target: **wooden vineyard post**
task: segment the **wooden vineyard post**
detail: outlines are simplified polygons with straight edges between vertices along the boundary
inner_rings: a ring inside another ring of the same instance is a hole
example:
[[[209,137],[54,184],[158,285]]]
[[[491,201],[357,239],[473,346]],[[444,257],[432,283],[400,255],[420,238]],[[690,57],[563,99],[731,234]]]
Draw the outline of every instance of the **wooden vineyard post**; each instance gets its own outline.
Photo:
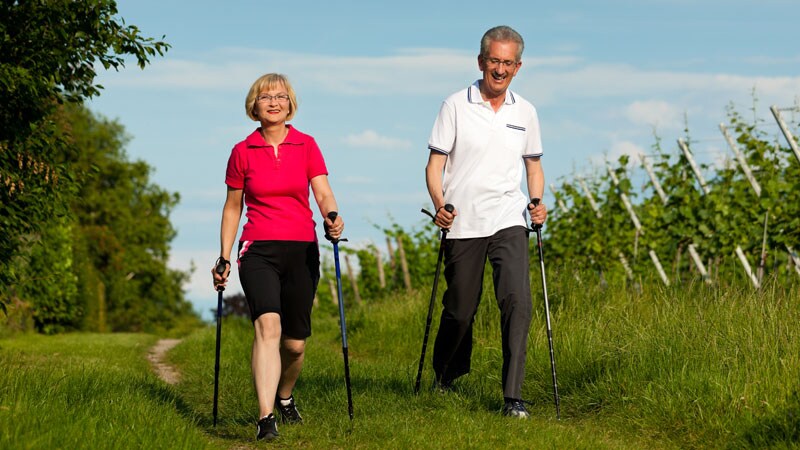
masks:
[[[411,282],[405,253],[402,242],[402,238],[399,234],[396,239],[397,239],[398,250],[403,278],[405,286],[407,291],[411,291]]]
[[[362,302],[358,288],[357,279],[352,268],[350,261],[349,255],[345,254],[344,257],[347,270],[349,278],[350,278],[351,286],[354,292],[354,296],[358,304],[361,304]]]
[[[692,170],[704,193],[704,194],[708,194],[710,190],[695,161],[685,142],[681,137],[677,141],[680,148],[684,154],[688,161]]]
[[[671,285],[669,279],[664,271],[662,266],[655,252],[651,249],[649,250],[649,254],[657,270],[657,271],[665,285],[667,286]]]
[[[793,151],[795,156],[800,164],[800,150],[798,146],[797,142],[795,138],[789,130],[786,124],[783,120],[781,116],[780,111],[778,107],[773,104],[770,109],[782,132],[786,140]]]
[[[800,275],[800,258],[794,251],[792,247],[787,244],[785,244],[790,259],[793,264],[794,268],[798,275]]]
[[[622,251],[618,252],[618,256],[623,267],[626,273],[626,275],[629,280],[633,280],[633,273],[627,260],[622,252],[620,252]]]
[[[759,283],[763,282],[763,278],[765,269],[766,257],[767,252],[766,248],[767,238],[767,228],[769,215],[769,211],[765,214],[764,225],[763,237],[762,244],[761,255],[757,271],[757,276]]]
[[[740,261],[744,268],[747,275],[756,289],[760,289],[760,284],[758,279],[753,273],[750,265],[744,253],[741,248],[737,245],[735,252]]]
[[[586,184],[583,178],[578,177],[579,184],[580,184],[591,206],[595,213],[598,218],[602,218],[602,214],[600,210]]]
[[[695,244],[689,244],[688,249],[691,257],[695,264],[703,279],[706,284],[711,284],[711,280],[709,275],[694,245]]]
[[[642,164],[646,171],[654,187],[654,188],[662,202],[665,206],[667,203],[667,197],[659,181],[656,176],[652,167],[644,154],[643,156],[642,154],[641,159]]]
[[[386,284],[385,275],[382,257],[380,250],[376,245],[375,250],[375,254],[377,265],[378,274],[379,280],[379,285],[381,289],[386,289]]]
[[[565,212],[569,211],[569,209],[563,201],[557,194],[557,192],[555,186],[551,183],[550,182],[549,186],[553,195],[556,200],[557,204],[562,211]]]
[[[396,266],[394,251],[392,246],[392,242],[389,236],[387,234],[386,238],[387,250],[389,254],[390,268],[393,272]]]
[[[334,282],[332,279],[328,279],[329,288],[331,293],[332,301],[333,305],[338,305],[338,293]]]
[[[625,193],[619,191],[619,194],[633,223],[636,230],[636,240],[635,247],[638,247],[638,237],[645,232],[644,231],[630,201]],[[666,285],[669,286],[669,280],[663,270],[663,268],[657,255],[653,250],[650,250],[649,254],[659,274]],[[610,165],[607,162],[606,166],[610,177],[615,187],[619,187],[619,181]],[[626,268],[626,272],[630,272],[629,266],[627,265],[627,261],[623,261],[623,265]],[[620,252],[619,257],[624,258],[623,254]],[[631,273],[628,277],[632,277]]]
[[[637,216],[627,195],[623,192],[619,192],[619,195],[622,200],[625,207],[634,225],[635,229],[641,233],[643,233],[641,224]],[[610,177],[615,187],[619,187],[619,181],[611,167],[607,162],[606,167]]]
[[[729,146],[735,155],[738,162],[757,197],[760,197],[761,191],[761,187],[753,175],[751,170],[743,154],[739,150],[737,145],[728,132],[724,124],[720,123],[719,127]]]

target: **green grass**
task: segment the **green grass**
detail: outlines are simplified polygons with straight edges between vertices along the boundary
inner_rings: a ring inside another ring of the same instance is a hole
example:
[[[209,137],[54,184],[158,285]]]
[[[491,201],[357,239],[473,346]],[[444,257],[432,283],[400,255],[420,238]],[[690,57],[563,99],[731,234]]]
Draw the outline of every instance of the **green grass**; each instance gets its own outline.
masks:
[[[538,281],[534,280],[535,315],[529,341],[527,377],[522,391],[533,417],[529,421],[510,420],[499,415],[502,399],[500,376],[501,357],[497,308],[490,292],[485,293],[476,321],[473,372],[457,381],[455,391],[444,395],[432,391],[431,338],[421,394],[412,395],[430,292],[425,290],[347,306],[348,331],[355,420],[348,420],[337,310],[327,303],[314,310],[314,334],[308,341],[306,365],[295,392],[305,423],[300,426],[279,426],[280,439],[270,444],[252,442],[257,409],[249,367],[252,327],[246,319],[226,319],[223,326],[219,424],[212,427],[212,404],[215,331],[212,326],[193,333],[168,354],[183,376],[178,386],[168,387],[150,375],[143,354],[156,338],[142,335],[71,335],[52,337],[29,337],[0,341],[0,358],[5,369],[0,376],[0,448],[96,448],[99,441],[115,448],[439,448],[598,448],[621,449],[660,448],[800,448],[800,296],[797,285],[780,287],[769,281],[758,293],[748,287],[720,289],[697,284],[668,288],[653,283],[641,291],[620,285],[604,289],[553,272],[549,288],[561,403],[561,421],[555,419],[547,344]],[[55,415],[57,429],[42,436],[41,429],[51,426]],[[433,329],[434,334],[441,306],[437,304]]]
[[[491,448],[501,446],[532,448],[693,448],[800,447],[800,402],[798,396],[800,361],[800,298],[796,285],[781,289],[770,283],[759,293],[748,288],[720,290],[699,284],[669,288],[654,284],[642,292],[622,287],[600,289],[563,277],[564,283],[552,283],[550,292],[562,415],[556,422],[541,296],[534,287],[536,312],[530,336],[527,377],[522,396],[531,401],[532,420],[521,422],[501,418],[502,394],[500,379],[501,352],[497,309],[491,294],[486,292],[476,320],[473,373],[459,380],[454,393],[443,395],[431,392],[430,342],[422,394],[412,395],[428,302],[428,291],[382,299],[360,307],[347,305],[348,333],[356,419],[351,424],[347,417],[338,317],[334,306],[324,305],[314,312],[314,335],[309,339],[306,365],[295,393],[306,420],[305,425],[280,427],[282,437],[277,446],[327,448]],[[251,437],[257,408],[250,380],[249,357],[253,330],[246,320],[227,320],[223,326],[223,357],[219,427],[209,433],[236,445],[245,445]],[[187,377],[178,390],[207,428],[210,421],[214,339],[213,328],[194,335],[171,354]]]
[[[197,427],[187,406],[176,392],[156,378],[145,359],[146,350],[157,340],[154,336],[130,334],[101,335],[97,334],[70,334],[57,336],[26,335],[0,341],[0,449],[108,449],[123,448],[160,449],[192,449],[215,448]]]

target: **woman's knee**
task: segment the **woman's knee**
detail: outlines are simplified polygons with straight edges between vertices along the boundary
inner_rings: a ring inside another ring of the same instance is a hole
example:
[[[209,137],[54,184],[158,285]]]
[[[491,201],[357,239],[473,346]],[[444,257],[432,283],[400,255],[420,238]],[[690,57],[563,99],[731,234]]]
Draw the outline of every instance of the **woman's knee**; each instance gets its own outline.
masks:
[[[281,329],[280,316],[276,313],[265,313],[258,317],[254,322],[255,339],[259,341],[267,341],[280,339],[282,330]]]
[[[304,355],[305,347],[305,340],[291,339],[283,339],[282,344],[282,349],[286,356],[293,358],[299,358]]]

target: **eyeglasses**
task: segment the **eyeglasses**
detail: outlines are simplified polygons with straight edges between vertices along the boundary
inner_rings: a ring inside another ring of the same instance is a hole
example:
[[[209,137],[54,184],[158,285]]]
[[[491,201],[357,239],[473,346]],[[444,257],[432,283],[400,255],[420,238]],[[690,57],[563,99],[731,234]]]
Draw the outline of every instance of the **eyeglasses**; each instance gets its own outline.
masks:
[[[498,66],[501,64],[505,66],[506,68],[510,68],[517,64],[518,64],[518,62],[513,60],[503,60],[496,58],[484,58],[484,61],[488,64],[486,65],[494,66]]]
[[[287,94],[278,94],[273,96],[268,94],[263,94],[256,97],[257,102],[262,103],[269,102],[273,100],[283,103],[288,102],[290,98]]]

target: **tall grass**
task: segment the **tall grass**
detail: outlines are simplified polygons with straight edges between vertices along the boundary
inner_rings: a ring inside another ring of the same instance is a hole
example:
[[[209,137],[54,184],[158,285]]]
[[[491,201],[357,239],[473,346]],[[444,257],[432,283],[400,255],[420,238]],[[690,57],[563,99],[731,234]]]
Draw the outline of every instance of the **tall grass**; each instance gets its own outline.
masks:
[[[453,393],[441,394],[430,390],[433,376],[429,349],[422,394],[414,396],[412,390],[423,334],[429,291],[369,300],[362,306],[347,305],[348,334],[356,418],[351,424],[347,417],[341,345],[335,307],[323,304],[314,314],[314,334],[308,341],[306,365],[295,393],[306,422],[303,426],[279,427],[283,437],[276,445],[334,448],[436,448],[518,446],[525,448],[706,448],[792,446],[800,445],[798,386],[800,375],[800,300],[796,286],[784,288],[770,282],[759,292],[746,287],[720,289],[697,284],[668,288],[649,282],[644,290],[621,285],[600,288],[596,283],[581,283],[568,273],[553,273],[550,291],[562,419],[556,422],[546,336],[538,280],[533,281],[535,316],[530,334],[527,373],[522,395],[531,402],[532,421],[517,421],[502,417],[501,353],[497,311],[489,279],[475,323],[475,348],[472,373],[458,380]],[[251,382],[249,363],[252,328],[248,321],[228,319],[223,326],[220,426],[210,429],[214,337],[212,329],[197,333],[172,353],[173,361],[182,368],[186,378],[178,391],[211,434],[241,446],[253,437],[257,408]]]
[[[614,281],[603,288],[591,274],[574,274],[553,269],[548,277],[561,406],[561,421],[556,421],[539,280],[533,277],[535,315],[529,339],[527,373],[522,395],[530,402],[531,420],[523,421],[502,417],[501,356],[497,311],[489,279],[475,323],[472,373],[457,380],[453,393],[434,392],[429,348],[422,393],[412,394],[430,292],[426,291],[368,299],[361,306],[346,305],[355,420],[348,419],[337,310],[333,304],[322,304],[313,311],[314,335],[308,340],[306,366],[294,393],[306,423],[298,426],[279,426],[281,438],[269,446],[280,448],[620,448],[800,448],[800,296],[797,285],[783,286],[770,279],[759,292],[744,284],[718,288],[697,283],[667,288],[646,279],[634,286]],[[211,326],[193,333],[168,354],[183,376],[178,386],[168,386],[155,378],[143,357],[156,338],[148,335],[103,335],[25,336],[0,342],[0,448],[263,448],[253,440],[257,408],[249,367],[252,326],[247,319],[225,319],[222,334],[219,424],[212,427],[212,407],[215,331]],[[433,333],[442,307],[437,303]]]

